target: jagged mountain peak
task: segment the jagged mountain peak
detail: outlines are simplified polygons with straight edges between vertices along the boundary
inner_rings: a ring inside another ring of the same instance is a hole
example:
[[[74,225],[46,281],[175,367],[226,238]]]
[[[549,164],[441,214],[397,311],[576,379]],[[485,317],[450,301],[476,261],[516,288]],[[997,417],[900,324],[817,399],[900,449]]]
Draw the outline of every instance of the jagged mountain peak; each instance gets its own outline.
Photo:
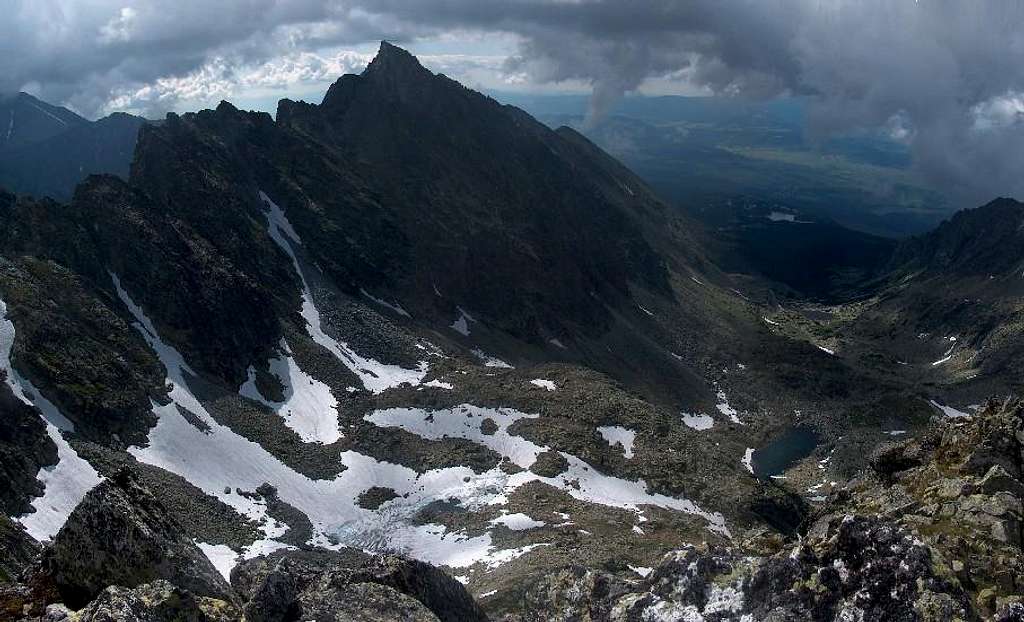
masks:
[[[364,76],[374,75],[383,73],[408,72],[429,72],[412,53],[387,41],[381,41],[378,53],[363,72]]]
[[[330,109],[345,109],[359,87],[371,89],[373,98],[378,101],[396,100],[404,104],[424,103],[437,95],[441,82],[456,84],[433,73],[422,65],[414,54],[383,40],[377,55],[360,75],[347,74],[339,78],[329,89],[322,102],[323,106]]]

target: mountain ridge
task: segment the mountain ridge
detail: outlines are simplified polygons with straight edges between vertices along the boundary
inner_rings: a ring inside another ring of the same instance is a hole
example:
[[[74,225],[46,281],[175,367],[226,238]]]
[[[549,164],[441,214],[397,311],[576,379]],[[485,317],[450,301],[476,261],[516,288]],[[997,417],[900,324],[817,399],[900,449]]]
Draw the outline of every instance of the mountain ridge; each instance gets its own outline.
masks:
[[[63,522],[104,509],[95,499],[131,478],[173,517],[171,541],[228,576],[252,574],[252,589],[296,588],[276,599],[313,612],[341,604],[349,587],[422,613],[422,607],[379,586],[408,595],[408,562],[379,561],[396,552],[418,559],[416,570],[461,599],[467,594],[421,562],[443,566],[495,615],[509,614],[579,563],[647,592],[639,577],[665,555],[694,543],[742,547],[782,562],[802,524],[894,435],[922,436],[941,419],[967,414],[967,390],[994,394],[1016,386],[1007,368],[989,367],[981,385],[933,364],[931,349],[975,345],[964,332],[953,342],[942,324],[902,366],[886,348],[897,342],[869,318],[882,317],[910,291],[931,290],[943,271],[836,309],[777,302],[768,283],[716,267],[699,227],[667,206],[633,173],[572,129],[550,130],[527,115],[428,71],[404,51],[382,43],[382,58],[362,75],[340,77],[319,105],[282,100],[277,119],[229,104],[141,126],[129,178],[94,174],[78,186],[70,203],[0,195],[0,407],[27,421],[16,444],[0,442],[0,462],[39,474],[4,498],[31,551],[33,540],[89,541],[80,521],[65,532]],[[176,602],[174,579],[157,572],[146,585],[90,585],[90,603]],[[890,528],[871,519],[828,532],[870,538]],[[17,586],[0,589],[0,603],[31,602]],[[791,569],[802,577],[826,567],[808,556]],[[781,470],[766,469],[757,454],[777,454]],[[380,554],[350,566],[356,548]],[[927,311],[914,308],[914,321],[931,321]],[[1012,329],[1010,312],[991,320]],[[914,568],[931,582],[933,565]]]

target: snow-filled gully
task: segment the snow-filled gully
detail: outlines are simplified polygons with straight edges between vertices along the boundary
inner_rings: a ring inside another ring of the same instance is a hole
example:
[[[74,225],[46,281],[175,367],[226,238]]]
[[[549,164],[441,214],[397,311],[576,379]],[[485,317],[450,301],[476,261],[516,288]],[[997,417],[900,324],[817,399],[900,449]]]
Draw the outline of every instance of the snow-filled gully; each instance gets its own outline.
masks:
[[[307,323],[308,334],[314,341],[328,350],[349,369],[358,376],[366,389],[376,393],[404,384],[417,385],[421,383],[428,370],[427,362],[421,362],[418,368],[411,370],[395,365],[384,364],[370,358],[360,356],[345,344],[334,339],[323,331],[320,313],[314,303],[312,293],[302,270],[293,246],[303,243],[279,206],[261,191],[259,196],[268,209],[267,214],[270,236],[292,260],[295,269],[303,285],[301,314]]]

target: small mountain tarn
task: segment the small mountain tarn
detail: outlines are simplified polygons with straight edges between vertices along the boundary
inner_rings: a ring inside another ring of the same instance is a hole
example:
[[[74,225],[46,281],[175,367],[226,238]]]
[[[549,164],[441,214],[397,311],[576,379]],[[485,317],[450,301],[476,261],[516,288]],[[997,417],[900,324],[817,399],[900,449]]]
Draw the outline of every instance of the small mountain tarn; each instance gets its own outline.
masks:
[[[363,74],[340,77],[319,105],[283,100],[275,118],[228,105],[141,126],[128,178],[89,176],[66,204],[0,193],[0,470],[11,484],[0,493],[0,615],[132,619],[552,620],[961,619],[1015,615],[1020,589],[1020,404],[984,399],[1019,389],[1020,256],[976,241],[978,235],[1016,249],[1024,207],[1005,200],[955,218],[934,233],[903,244],[859,287],[854,301],[800,301],[768,279],[731,273],[715,262],[708,232],[659,200],[637,176],[571,129],[554,130],[426,68],[405,51],[387,43]]]

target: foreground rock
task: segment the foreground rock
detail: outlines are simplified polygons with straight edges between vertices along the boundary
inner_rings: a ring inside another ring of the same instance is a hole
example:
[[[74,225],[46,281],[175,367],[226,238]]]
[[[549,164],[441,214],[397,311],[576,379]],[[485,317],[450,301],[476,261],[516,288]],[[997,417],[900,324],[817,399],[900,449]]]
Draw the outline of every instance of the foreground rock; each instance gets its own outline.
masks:
[[[329,551],[283,551],[245,562],[232,572],[233,589],[167,511],[127,468],[122,468],[88,494],[55,538],[39,555],[38,547],[15,524],[0,520],[0,531],[5,547],[0,585],[0,622],[28,619],[95,621],[169,621],[216,622],[245,619],[249,622],[280,622],[298,620],[380,622],[399,620],[414,622],[484,622],[488,618],[460,583],[431,565],[394,556],[373,556],[355,550]],[[17,576],[22,582],[8,582]]]
[[[241,598],[246,601],[245,614],[247,622],[282,622],[286,620],[334,620],[383,621],[393,620],[457,622],[486,621],[487,617],[461,584],[443,572],[427,564],[394,556],[371,556],[355,550],[279,552],[244,563],[232,572],[232,583]]]
[[[628,578],[583,567],[547,576],[526,598],[522,611],[507,617],[508,621],[750,621],[842,620],[873,621],[1024,620],[1024,550],[1022,546],[1022,481],[1024,461],[1024,406],[1017,401],[989,405],[973,418],[944,422],[927,437],[882,448],[871,459],[872,469],[835,494],[813,520],[799,542],[773,554],[749,555],[740,550],[689,548],[669,554],[644,578]]]
[[[0,514],[0,584],[10,582],[16,579],[22,572],[36,557],[39,551],[39,546],[24,530],[20,525]]]
[[[166,510],[149,491],[139,485],[129,470],[123,469],[91,491],[69,517],[67,522],[42,555],[40,575],[50,582],[63,603],[74,608],[83,607],[109,586],[134,587],[160,579],[172,581],[176,586],[198,595],[231,601],[231,588],[199,548],[188,539],[183,528],[170,518]]]
[[[195,595],[164,580],[158,580],[131,589],[114,586],[106,588],[99,596],[80,611],[71,612],[61,605],[52,606],[48,609],[46,618],[55,622],[62,619],[79,622],[176,622],[180,621],[199,622],[227,622],[240,619],[238,611],[231,603],[217,599]]]

